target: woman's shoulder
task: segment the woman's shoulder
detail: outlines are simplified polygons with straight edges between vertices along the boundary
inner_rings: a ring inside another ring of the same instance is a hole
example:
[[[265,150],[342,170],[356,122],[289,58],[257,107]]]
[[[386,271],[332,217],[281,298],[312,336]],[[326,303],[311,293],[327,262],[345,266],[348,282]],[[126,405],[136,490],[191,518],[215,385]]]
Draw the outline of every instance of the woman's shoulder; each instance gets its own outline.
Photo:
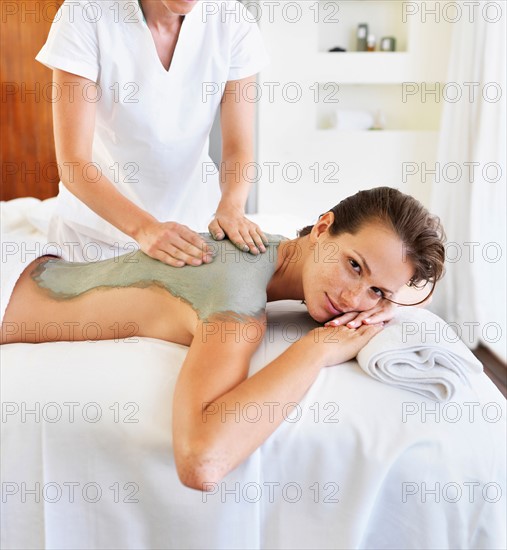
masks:
[[[266,289],[275,269],[278,245],[286,237],[268,234],[268,242],[265,253],[256,255],[239,250],[228,238],[217,242],[208,234],[200,234],[213,250],[214,256],[212,263],[200,267],[194,271],[202,275],[202,284],[208,289],[207,313],[233,313],[235,317],[255,318],[263,313],[267,299]]]
[[[278,246],[279,243],[284,240],[289,240],[289,238],[279,234],[264,233],[268,240],[268,244],[271,246]],[[222,240],[217,240],[213,239],[213,238],[209,232],[202,232],[198,234],[205,240],[209,243],[222,244],[220,243],[227,245],[228,242],[232,246],[234,246],[230,239],[226,238]]]
[[[265,234],[267,238],[266,251],[267,252],[255,255],[249,252],[245,252],[241,250],[232,242],[228,238],[221,240],[214,240],[209,233],[200,233],[201,236],[212,251],[214,258],[224,269],[229,268],[235,265],[241,265],[244,269],[248,266],[265,266],[276,262],[276,256],[279,244],[284,240],[289,240],[285,237],[277,234]]]

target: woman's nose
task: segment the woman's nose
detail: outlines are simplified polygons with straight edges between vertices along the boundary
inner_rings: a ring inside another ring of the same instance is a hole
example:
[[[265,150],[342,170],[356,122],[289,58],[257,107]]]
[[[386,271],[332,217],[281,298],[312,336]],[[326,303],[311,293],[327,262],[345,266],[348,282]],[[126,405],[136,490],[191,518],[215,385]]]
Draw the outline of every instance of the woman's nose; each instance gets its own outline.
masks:
[[[360,293],[356,290],[349,290],[343,292],[341,296],[341,303],[347,310],[354,311],[358,310],[361,302],[361,298]]]

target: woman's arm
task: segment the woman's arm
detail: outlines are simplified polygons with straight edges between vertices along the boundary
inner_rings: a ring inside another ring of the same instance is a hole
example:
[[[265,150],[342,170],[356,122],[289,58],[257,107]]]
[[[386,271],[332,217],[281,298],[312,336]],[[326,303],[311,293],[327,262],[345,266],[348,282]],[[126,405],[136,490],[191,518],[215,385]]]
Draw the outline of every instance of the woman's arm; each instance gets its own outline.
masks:
[[[254,161],[254,138],[255,102],[247,99],[252,96],[251,86],[257,79],[253,76],[239,80],[227,82],[221,102],[222,156],[220,168],[220,184],[222,196],[213,221],[209,225],[210,232],[218,239],[223,238],[226,234],[231,241],[241,248],[246,245],[251,253],[258,253],[258,250],[265,251],[264,245],[267,241],[265,236],[257,225],[244,217],[244,211],[250,187],[250,183],[245,177],[248,165]],[[258,172],[250,168],[249,174]]]
[[[96,102],[86,101],[87,93],[85,86],[96,85],[88,79],[59,70],[54,70],[54,81],[57,85],[57,89],[66,89],[71,85],[72,97],[62,94],[61,99],[53,104],[53,120],[56,151],[61,180],[67,189],[100,216],[117,228],[139,242],[143,251],[154,258],[171,265],[182,265],[202,258],[205,244],[199,235],[182,225],[170,222],[164,223],[158,222],[155,217],[136,205],[119,192],[109,179],[102,174],[97,180],[97,171],[89,166],[85,169],[92,161],[92,150],[96,113]]]
[[[284,405],[300,401],[323,367],[337,364],[355,357],[359,350],[382,328],[378,325],[363,326],[356,330],[345,327],[335,327],[315,329],[293,344],[275,360],[251,377],[247,378],[251,356],[260,343],[266,326],[263,321],[253,320],[249,323],[228,322],[200,323],[176,384],[173,406],[173,441],[176,466],[182,483],[195,489],[206,490],[206,483],[216,483],[241,463],[273,433],[283,420]],[[252,406],[263,414],[252,423]]]
[[[326,323],[334,326],[343,325],[347,325],[352,328],[358,327],[361,323],[372,324],[389,321],[393,318],[398,307],[403,307],[401,304],[423,308],[428,306],[432,300],[432,296],[426,287],[422,288],[405,286],[395,294],[393,299],[399,303],[398,305],[387,300],[380,300],[378,304],[373,308],[367,311],[346,313]]]

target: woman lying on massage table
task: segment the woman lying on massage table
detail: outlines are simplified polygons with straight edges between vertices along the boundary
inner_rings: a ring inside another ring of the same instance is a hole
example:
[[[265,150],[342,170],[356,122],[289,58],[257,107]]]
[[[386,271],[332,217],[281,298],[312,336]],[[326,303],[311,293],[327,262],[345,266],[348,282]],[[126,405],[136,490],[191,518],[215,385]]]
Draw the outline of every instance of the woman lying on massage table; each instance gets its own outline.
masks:
[[[231,409],[253,402],[299,402],[323,368],[352,359],[393,315],[399,291],[407,284],[413,286],[426,282],[434,283],[442,276],[444,260],[443,234],[438,219],[430,215],[414,198],[387,187],[360,192],[342,201],[292,241],[271,235],[267,253],[256,256],[241,252],[228,241],[205,240],[216,250],[213,263],[198,267],[173,268],[139,251],[93,264],[68,263],[53,256],[42,256],[28,266],[17,281],[2,324],[1,343],[89,339],[83,326],[93,324],[103,340],[135,336],[156,338],[190,346],[175,388],[173,416],[173,444],[178,475],[184,484],[197,489],[221,479],[260,446],[284,419],[279,408],[254,423],[235,419],[223,421],[221,414],[203,414],[209,406]],[[311,316],[320,323],[331,323],[311,331],[255,375],[247,378],[250,360],[265,332],[265,302],[286,299],[304,300]]]

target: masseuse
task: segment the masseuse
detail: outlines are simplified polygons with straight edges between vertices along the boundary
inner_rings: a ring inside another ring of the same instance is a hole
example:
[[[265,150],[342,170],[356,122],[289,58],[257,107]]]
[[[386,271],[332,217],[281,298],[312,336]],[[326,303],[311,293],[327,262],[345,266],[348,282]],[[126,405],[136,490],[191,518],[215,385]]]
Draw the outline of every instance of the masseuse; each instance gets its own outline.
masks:
[[[255,81],[255,74],[268,62],[259,31],[251,15],[237,0],[222,2],[200,0],[130,0],[91,2],[87,0],[66,0],[55,17],[48,39],[36,59],[53,69],[55,97],[53,103],[55,142],[61,181],[55,214],[50,223],[48,240],[59,244],[64,258],[70,261],[92,261],[114,257],[138,247],[148,255],[172,266],[197,265],[212,261],[211,249],[196,231],[209,231],[215,239],[229,238],[238,247],[256,254],[265,252],[265,237],[259,227],[244,217],[244,209],[249,189],[243,167],[253,161],[254,106],[245,89]],[[209,134],[219,106],[223,145],[220,173],[208,155]]]

